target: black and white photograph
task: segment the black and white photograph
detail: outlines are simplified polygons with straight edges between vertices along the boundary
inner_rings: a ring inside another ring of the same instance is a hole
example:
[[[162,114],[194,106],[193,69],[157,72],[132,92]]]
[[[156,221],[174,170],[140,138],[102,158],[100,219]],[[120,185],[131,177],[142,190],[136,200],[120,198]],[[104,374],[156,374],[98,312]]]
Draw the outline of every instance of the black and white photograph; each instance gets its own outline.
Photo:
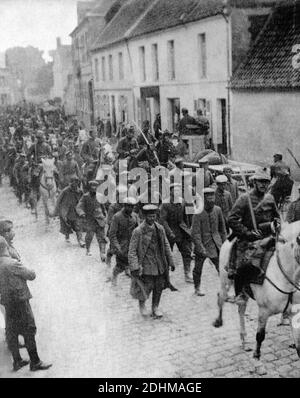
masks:
[[[121,393],[124,397],[138,392],[201,392],[201,382],[219,379],[300,379],[300,0],[0,0],[0,379],[98,379],[96,393]],[[146,383],[136,385],[131,382],[132,378]]]

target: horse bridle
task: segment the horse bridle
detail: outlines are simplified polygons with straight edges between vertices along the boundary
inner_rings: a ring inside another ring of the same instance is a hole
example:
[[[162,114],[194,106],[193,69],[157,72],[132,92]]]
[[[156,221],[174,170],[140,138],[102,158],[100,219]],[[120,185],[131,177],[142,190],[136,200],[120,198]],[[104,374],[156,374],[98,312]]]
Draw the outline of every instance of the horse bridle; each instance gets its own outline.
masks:
[[[293,295],[297,292],[295,291],[300,291],[300,286],[294,283],[286,273],[283,267],[280,257],[278,247],[276,247],[276,258],[278,266],[281,272],[285,278],[296,290],[295,290],[291,292],[286,292],[280,289],[269,277],[265,276],[265,279],[277,290],[281,293],[287,295],[288,295],[288,300],[286,305],[283,311],[283,314],[287,310],[289,306],[293,301]],[[279,243],[286,243],[286,239],[284,239],[281,235],[277,234],[276,239],[276,244]],[[298,260],[296,260],[298,264],[300,264]],[[297,239],[297,243],[299,242],[298,240],[299,236]]]

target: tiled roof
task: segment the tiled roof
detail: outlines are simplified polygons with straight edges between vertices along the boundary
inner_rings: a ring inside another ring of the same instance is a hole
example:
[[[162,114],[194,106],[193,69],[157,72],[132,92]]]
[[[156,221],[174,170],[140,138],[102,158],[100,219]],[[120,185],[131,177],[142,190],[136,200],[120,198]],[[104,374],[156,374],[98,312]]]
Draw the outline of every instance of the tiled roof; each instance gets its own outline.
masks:
[[[127,0],[118,12],[99,36],[93,46],[93,50],[105,47],[123,40],[125,37],[130,38],[140,36],[149,33],[162,30],[216,15],[222,13],[226,3],[224,0]],[[241,7],[271,6],[275,4],[277,0],[227,0],[228,6]]]
[[[231,87],[236,89],[241,88],[300,88],[300,70],[293,67],[292,62],[292,47],[296,44],[300,44],[300,2],[296,1],[293,5],[282,5],[276,9],[263,29],[249,54],[246,59],[235,72],[231,81]]]
[[[118,42],[124,39],[128,31],[134,24],[143,14],[151,4],[154,0],[127,0],[118,12],[98,37],[95,42],[91,49],[101,48]]]

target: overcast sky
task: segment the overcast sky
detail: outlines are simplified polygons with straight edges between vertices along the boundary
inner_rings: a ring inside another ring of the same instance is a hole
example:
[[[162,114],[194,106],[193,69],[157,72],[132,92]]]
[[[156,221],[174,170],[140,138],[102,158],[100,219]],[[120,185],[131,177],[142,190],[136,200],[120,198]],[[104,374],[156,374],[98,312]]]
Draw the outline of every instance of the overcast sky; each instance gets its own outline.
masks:
[[[76,6],[77,0],[0,0],[0,52],[4,52],[8,48],[16,46],[24,46],[31,45],[45,51],[44,58],[50,60],[47,53],[50,50],[56,48],[56,37],[61,37],[63,45],[72,43],[69,35],[75,27],[77,23],[77,15]]]

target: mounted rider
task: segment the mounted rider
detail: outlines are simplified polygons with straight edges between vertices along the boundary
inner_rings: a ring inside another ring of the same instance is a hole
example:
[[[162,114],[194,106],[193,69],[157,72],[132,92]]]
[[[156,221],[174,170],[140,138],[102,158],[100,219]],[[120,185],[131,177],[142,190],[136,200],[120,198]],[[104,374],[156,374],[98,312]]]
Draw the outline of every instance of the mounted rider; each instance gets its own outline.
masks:
[[[128,168],[130,171],[130,165],[132,160],[139,150],[139,145],[137,141],[134,137],[135,132],[134,127],[133,125],[129,125],[126,132],[126,137],[122,138],[119,142],[116,150],[119,156],[119,159],[124,159],[128,158],[129,163]]]
[[[262,260],[268,250],[275,247],[275,241],[272,236],[276,234],[276,226],[280,217],[273,196],[266,193],[271,180],[270,176],[264,171],[257,171],[253,178],[254,188],[248,193],[241,195],[236,202],[228,218],[228,224],[232,231],[230,240],[237,236],[237,242],[233,251],[233,255],[229,264],[228,275],[230,279],[235,279],[235,285],[237,302],[243,299],[242,292],[243,287],[250,274],[255,271],[257,276],[261,273],[259,268]]]
[[[37,139],[36,143],[32,144],[28,152],[27,157],[30,164],[33,162],[37,163],[37,164],[41,163],[42,156],[43,157],[51,156],[51,148],[48,144],[44,142],[44,135],[42,131],[38,131],[36,135],[36,139]]]

